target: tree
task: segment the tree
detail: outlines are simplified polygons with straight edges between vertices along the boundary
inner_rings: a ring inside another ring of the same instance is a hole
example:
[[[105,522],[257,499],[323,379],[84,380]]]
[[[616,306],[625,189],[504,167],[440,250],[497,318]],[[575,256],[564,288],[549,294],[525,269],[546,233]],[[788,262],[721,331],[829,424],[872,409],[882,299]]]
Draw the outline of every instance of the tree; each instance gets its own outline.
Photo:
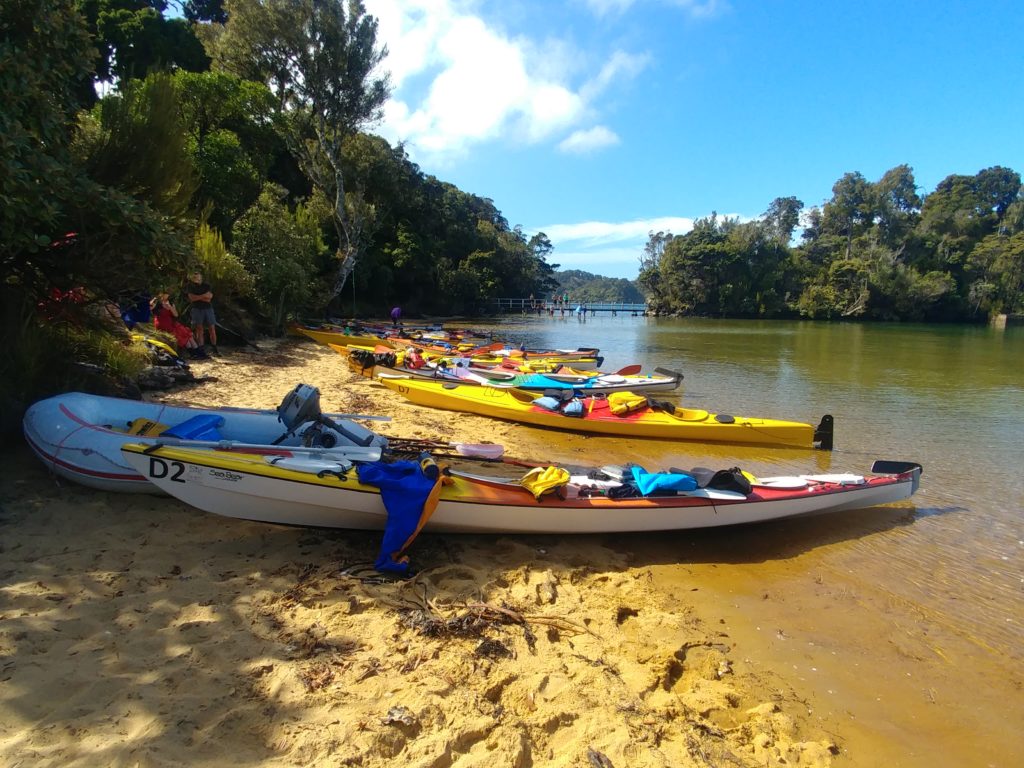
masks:
[[[142,78],[155,69],[184,69],[201,72],[209,68],[210,61],[194,32],[190,21],[180,18],[168,18],[163,15],[167,7],[166,0],[77,0],[76,5],[84,17],[95,44],[95,71],[98,82],[123,81],[134,78]]]
[[[1020,232],[1008,236],[997,234],[989,235],[972,250],[967,264],[975,280],[971,284],[975,297],[984,294],[982,301],[978,301],[975,308],[985,309],[993,313],[1008,313],[1024,309],[1024,233]],[[988,286],[983,291],[981,286]]]
[[[81,17],[75,12],[71,0],[6,0],[0,7],[0,94],[0,136],[2,140],[0,183],[0,265],[8,276],[16,261],[38,253],[59,235],[67,233],[61,197],[74,195],[74,189],[84,180],[73,164],[69,149],[81,85],[91,83],[91,41]]]
[[[254,278],[254,292],[261,309],[269,319],[274,332],[280,332],[289,316],[309,307],[319,300],[313,280],[322,243],[318,226],[299,211],[294,215],[285,204],[286,190],[267,184],[254,205],[236,222],[233,233],[233,246],[235,254]]]
[[[347,195],[343,151],[344,140],[363,127],[377,121],[389,92],[388,76],[377,73],[387,49],[377,47],[377,19],[366,14],[362,0],[350,0],[344,5],[336,0],[236,0],[228,4],[228,22],[216,45],[215,62],[242,77],[258,77],[270,85],[287,117],[289,144],[311,182],[333,199],[333,220],[338,241],[338,269],[331,296],[338,296],[365,247],[369,211],[359,190]]]
[[[173,76],[181,118],[188,132],[188,149],[199,178],[194,204],[195,209],[204,210],[209,206],[208,221],[224,235],[229,235],[233,223],[257,198],[276,157],[286,150],[275,128],[274,97],[264,84],[241,79],[223,72],[206,72],[198,73],[178,71]]]
[[[0,4],[0,201],[0,313],[0,348],[0,401],[6,406],[64,389],[84,386],[73,363],[123,361],[122,346],[109,343],[110,326],[89,332],[90,306],[135,291],[185,267],[189,246],[174,226],[174,217],[155,209],[151,202],[173,198],[149,195],[160,187],[126,185],[122,190],[90,178],[77,145],[73,151],[82,91],[92,89],[92,47],[86,25],[69,0],[6,0]],[[110,184],[121,184],[128,177],[112,173]],[[97,121],[95,136],[107,129]]]
[[[197,182],[188,153],[186,134],[179,115],[177,94],[168,74],[156,73],[143,80],[127,81],[121,90],[102,99],[88,116],[82,116],[78,140],[74,143],[79,159],[89,176],[96,181],[129,193],[168,217],[179,218],[188,211]]]
[[[768,235],[783,245],[788,245],[799,222],[801,212],[803,208],[803,202],[793,196],[773,200],[763,218],[764,224],[767,228]]]
[[[624,278],[610,278],[579,270],[564,270],[555,274],[561,290],[568,292],[575,302],[591,303],[598,302],[642,304],[645,300],[643,295],[634,283]]]
[[[901,165],[886,172],[878,183],[874,184],[875,202],[875,225],[879,231],[881,240],[888,245],[893,246],[903,243],[916,224],[922,201],[916,190],[916,185],[912,169],[907,165]]]
[[[0,42],[0,141],[5,147],[0,184],[0,263],[9,288],[39,299],[55,288],[83,287],[107,298],[142,286],[158,272],[180,268],[187,258],[188,244],[174,225],[173,190],[146,173],[101,173],[103,183],[89,176],[90,159],[72,152],[80,85],[90,79],[90,41],[85,25],[68,0],[13,0],[0,4],[0,28],[6,31]],[[174,126],[165,123],[167,141],[174,145]]]
[[[668,307],[668,297],[665,293],[665,285],[661,278],[661,270],[662,260],[666,246],[673,240],[672,232],[656,232],[650,231],[644,250],[639,259],[640,267],[637,282],[640,288],[657,311]]]
[[[223,24],[227,21],[227,13],[224,8],[223,0],[185,0],[183,7],[183,12],[186,19],[193,23],[202,22],[211,22]]]
[[[871,219],[871,204],[872,192],[871,185],[861,173],[846,173],[833,187],[833,198],[824,206],[822,224],[823,230],[827,233],[845,236],[846,246],[845,258],[849,259],[852,254],[853,239]]]

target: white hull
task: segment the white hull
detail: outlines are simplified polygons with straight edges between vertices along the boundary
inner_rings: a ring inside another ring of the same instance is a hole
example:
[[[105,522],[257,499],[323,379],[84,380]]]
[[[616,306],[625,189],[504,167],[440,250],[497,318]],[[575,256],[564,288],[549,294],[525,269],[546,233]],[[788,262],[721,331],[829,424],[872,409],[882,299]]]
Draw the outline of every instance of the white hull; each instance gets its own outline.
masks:
[[[671,377],[625,377],[609,374],[588,379],[554,374],[520,374],[518,383],[511,381],[518,377],[512,373],[508,377],[485,373],[486,369],[471,369],[461,376],[448,369],[444,373],[435,368],[412,369],[404,367],[391,367],[376,365],[373,370],[374,377],[409,378],[499,387],[515,387],[540,394],[548,389],[575,390],[585,395],[615,392],[643,392],[670,391],[678,389],[683,376]]]
[[[917,488],[917,477],[854,486],[781,491],[761,489],[750,497],[712,498],[701,492],[686,496],[639,499],[572,498],[567,501],[548,499],[537,503],[526,490],[501,491],[489,500],[474,496],[478,483],[456,477],[455,485],[445,491],[425,530],[488,533],[585,533],[678,530],[758,522],[802,515],[861,508],[907,499]],[[135,469],[170,494],[199,509],[229,517],[288,525],[383,530],[388,515],[377,490],[359,484],[353,479],[341,480],[259,468],[249,471],[215,456],[209,461],[184,459],[182,452],[151,457],[126,451],[125,456]]]

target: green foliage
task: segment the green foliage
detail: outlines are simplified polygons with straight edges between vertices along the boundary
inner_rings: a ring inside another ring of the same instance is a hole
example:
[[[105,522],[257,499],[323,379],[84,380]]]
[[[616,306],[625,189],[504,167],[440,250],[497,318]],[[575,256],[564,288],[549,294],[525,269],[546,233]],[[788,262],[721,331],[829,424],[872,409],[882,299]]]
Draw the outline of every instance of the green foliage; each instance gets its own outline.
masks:
[[[640,279],[654,311],[686,314],[747,316],[776,314],[782,302],[775,287],[786,266],[789,251],[778,239],[778,227],[761,223],[741,224],[737,220],[713,216],[697,221],[689,234],[669,238],[652,234],[647,253],[658,255],[649,259]]]
[[[243,80],[223,72],[206,72],[198,73],[179,71],[173,77],[182,121],[187,126],[189,138],[188,150],[200,178],[194,201],[195,208],[211,207],[208,220],[224,234],[229,235],[232,224],[256,199],[271,170],[276,157],[286,153],[285,144],[276,131],[275,100],[266,85]]]
[[[451,271],[445,271],[440,277],[440,289],[445,298],[449,314],[457,315],[475,312],[481,293],[481,278],[478,272],[473,269],[468,264]]]
[[[239,259],[254,279],[255,298],[274,331],[281,332],[290,317],[307,314],[321,298],[312,279],[323,245],[319,230],[307,217],[295,216],[283,202],[287,191],[269,184],[261,193],[257,201],[235,224],[233,234],[233,248]]]
[[[857,317],[863,315],[868,295],[868,266],[859,259],[836,260],[828,266],[827,271],[817,276],[816,280],[810,283],[797,300],[796,305],[802,315],[812,319],[835,319],[845,317]]]
[[[210,132],[201,144],[194,139],[189,142],[189,149],[203,180],[197,194],[200,201],[211,206],[210,220],[222,231],[229,230],[233,222],[255,201],[266,178],[253,163],[243,147],[237,135],[231,131],[221,129]]]
[[[997,234],[989,235],[973,249],[968,260],[969,273],[972,279],[971,286],[974,311],[983,310],[989,313],[1010,313],[1024,311],[1024,232],[1017,232],[1011,235]]]
[[[144,77],[155,69],[180,68],[195,71],[208,70],[209,60],[190,23],[184,19],[164,17],[166,3],[162,0],[77,0],[76,5],[84,17],[95,44],[94,67],[98,81],[118,81],[122,86],[127,80]]]
[[[254,288],[254,279],[235,255],[229,253],[219,232],[205,223],[200,223],[195,234],[194,247],[197,267],[211,284],[216,285],[218,297],[229,302],[233,300],[250,296]]]
[[[578,270],[563,270],[555,273],[558,293],[568,292],[572,303],[580,302],[589,303],[645,303],[645,298],[634,282],[621,278],[609,278]],[[547,299],[547,292],[538,294],[538,298]]]
[[[69,149],[77,101],[76,95],[81,86],[90,82],[90,40],[80,17],[74,11],[71,1],[6,0],[0,7],[0,138],[0,264],[6,277],[15,266],[13,262],[39,252],[57,237],[69,230],[63,198],[73,198],[85,181],[73,165]]]
[[[186,133],[179,116],[177,94],[169,75],[158,73],[146,78],[127,82],[120,91],[102,99],[90,114],[81,118],[83,130],[79,131],[75,145],[76,154],[89,177],[102,184],[116,188],[146,202],[156,211],[170,217],[181,217],[187,212],[198,182],[186,146]]]
[[[335,202],[332,211],[337,240],[338,268],[330,295],[338,296],[358,260],[364,255],[376,224],[376,212],[358,187],[346,190],[344,142],[362,127],[378,120],[390,89],[388,77],[378,72],[387,50],[377,47],[377,19],[367,14],[362,0],[350,0],[346,3],[309,0],[235,0],[228,5],[228,22],[213,46],[215,65],[239,76],[267,83],[277,98],[289,144],[311,184]]]
[[[131,342],[122,324],[115,334],[109,323],[101,318],[101,304],[67,306],[59,320],[47,319],[24,294],[8,285],[0,285],[0,304],[3,324],[0,333],[5,352],[0,358],[0,403],[4,408],[0,423],[2,433],[19,429],[23,409],[36,400],[61,392],[75,390],[92,391],[99,387],[102,393],[115,394],[104,381],[129,382],[150,363],[149,353],[142,345]]]
[[[19,366],[7,391],[38,392],[42,381],[72,381],[67,361],[90,358],[109,371],[131,371],[121,343],[76,337],[82,318],[47,326],[35,308],[54,289],[80,288],[98,300],[180,281],[190,265],[199,264],[227,309],[256,309],[264,326],[279,332],[289,316],[316,314],[343,289],[346,312],[351,281],[352,312],[379,313],[399,301],[408,313],[467,314],[495,296],[548,296],[556,288],[578,301],[640,301],[639,288],[658,312],[731,316],[959,320],[1024,309],[1024,206],[1018,173],[997,165],[972,176],[950,175],[928,196],[919,195],[911,167],[900,164],[875,181],[850,172],[836,182],[831,199],[807,211],[796,197],[776,197],[760,220],[743,222],[711,215],[684,235],[651,232],[635,284],[575,271],[555,273],[554,246],[543,232],[529,237],[508,222],[494,203],[422,172],[399,146],[360,131],[378,115],[388,87],[376,38],[376,21],[359,1],[326,3],[314,0],[234,0],[225,7],[217,0],[191,0],[182,7],[190,19],[212,21],[195,30],[181,19],[164,19],[164,3],[148,0],[77,0],[87,19],[76,14],[74,0],[7,0],[0,9],[0,265],[4,270],[5,346]],[[218,67],[207,73],[193,46],[200,33]],[[94,76],[117,85],[95,108]],[[168,66],[173,74],[151,74],[154,64]],[[791,244],[797,226],[803,227],[799,245]]]
[[[113,329],[105,325],[89,330],[86,338],[75,336],[88,317],[71,317],[59,333],[35,308],[55,291],[73,289],[98,300],[133,293],[160,274],[172,273],[184,266],[189,251],[177,228],[178,197],[174,184],[157,183],[162,174],[176,169],[128,169],[119,174],[110,154],[106,163],[96,163],[114,126],[99,113],[84,122],[78,143],[74,143],[80,95],[92,85],[90,36],[70,0],[14,0],[0,4],[0,148],[0,265],[4,271],[3,300],[6,316],[0,337],[5,353],[4,390],[21,401],[61,385],[82,381],[70,363],[92,362],[102,368],[128,368],[115,349],[93,340],[108,337]],[[150,126],[171,125],[156,105],[168,103],[155,98],[146,102],[160,113]],[[122,151],[137,152],[153,145],[125,142]],[[129,111],[126,126],[145,116]],[[173,143],[173,131],[161,135]],[[143,110],[143,96],[133,103]]]
[[[185,18],[193,22],[207,21],[222,24],[226,22],[227,18],[227,14],[224,8],[223,0],[186,0],[182,5]]]

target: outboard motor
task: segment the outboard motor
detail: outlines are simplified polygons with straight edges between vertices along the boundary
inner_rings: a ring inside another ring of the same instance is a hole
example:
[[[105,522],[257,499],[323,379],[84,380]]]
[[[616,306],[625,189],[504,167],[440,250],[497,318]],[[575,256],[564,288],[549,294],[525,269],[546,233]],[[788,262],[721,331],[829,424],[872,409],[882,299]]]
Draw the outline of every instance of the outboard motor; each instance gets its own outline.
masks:
[[[323,415],[320,404],[320,393],[318,388],[304,384],[299,384],[287,395],[277,409],[278,413],[278,418],[285,426],[287,430],[286,435],[294,432],[303,425],[311,421],[319,422]]]
[[[320,392],[318,388],[304,384],[299,384],[287,395],[277,409],[279,420],[285,425],[286,431],[273,444],[279,444],[297,432],[305,425],[310,425],[302,435],[304,446],[311,447],[332,448],[336,446],[340,437],[344,437],[351,444],[365,447],[372,444],[378,435],[352,422],[338,423],[327,417],[322,412],[320,402]]]

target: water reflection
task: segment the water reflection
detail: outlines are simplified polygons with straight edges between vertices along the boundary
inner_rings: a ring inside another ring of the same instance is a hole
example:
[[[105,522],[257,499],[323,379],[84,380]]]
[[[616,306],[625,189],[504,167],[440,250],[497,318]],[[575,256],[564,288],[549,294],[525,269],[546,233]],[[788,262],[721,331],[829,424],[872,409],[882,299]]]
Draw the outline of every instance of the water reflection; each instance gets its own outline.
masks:
[[[835,566],[863,569],[875,576],[879,588],[939,615],[989,646],[1016,655],[1024,644],[1020,625],[1005,618],[1024,615],[1022,511],[1024,507],[1024,338],[1021,329],[995,330],[985,327],[658,319],[595,316],[584,325],[542,318],[511,318],[500,326],[501,335],[532,347],[600,346],[608,370],[639,362],[648,370],[660,365],[686,374],[678,401],[719,412],[816,422],[827,412],[836,418],[836,449],[834,453],[577,436],[547,432],[537,443],[538,454],[565,462],[612,456],[653,469],[695,466],[738,466],[760,475],[836,471],[865,472],[875,458],[919,461],[925,468],[921,491],[907,507],[763,526],[669,537],[661,551],[666,562],[684,553],[711,562],[767,562],[803,549],[822,550]]]

